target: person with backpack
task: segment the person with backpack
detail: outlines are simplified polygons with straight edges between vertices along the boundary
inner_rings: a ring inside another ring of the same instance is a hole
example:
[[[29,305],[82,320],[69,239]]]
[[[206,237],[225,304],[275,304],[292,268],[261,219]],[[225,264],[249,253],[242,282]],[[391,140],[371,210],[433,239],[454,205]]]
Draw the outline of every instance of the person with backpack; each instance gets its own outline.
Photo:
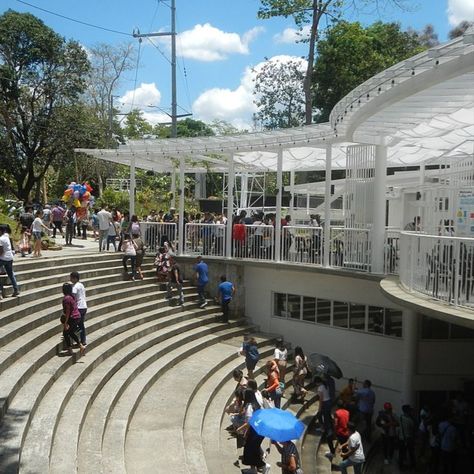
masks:
[[[300,456],[296,447],[294,443],[291,440],[280,443],[273,441],[271,442],[276,448],[281,455],[281,462],[277,462],[277,465],[282,468],[282,474],[303,474],[303,470],[301,469],[301,465]]]
[[[180,267],[173,256],[169,255],[169,260],[170,268],[168,274],[167,294],[166,298],[171,301],[172,297],[172,291],[173,287],[176,287],[178,294],[178,304],[182,306],[184,305],[183,279]]]

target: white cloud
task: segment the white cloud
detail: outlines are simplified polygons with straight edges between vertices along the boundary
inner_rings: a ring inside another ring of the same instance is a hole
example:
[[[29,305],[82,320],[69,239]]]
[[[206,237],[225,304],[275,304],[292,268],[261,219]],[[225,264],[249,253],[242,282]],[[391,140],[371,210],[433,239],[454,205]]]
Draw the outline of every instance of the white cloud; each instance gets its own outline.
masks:
[[[216,119],[225,120],[240,129],[252,129],[252,115],[258,110],[254,102],[254,77],[266,62],[262,62],[253,67],[247,67],[242,76],[240,84],[236,89],[232,90],[231,89],[215,88],[207,90],[198,97],[193,104],[193,113],[196,118],[208,123]],[[269,61],[277,62],[300,61],[302,69],[306,69],[306,61],[302,58],[291,56],[281,55],[270,58]]]
[[[305,25],[301,30],[289,27],[284,29],[283,32],[276,34],[273,38],[276,43],[283,43],[287,44],[287,43],[291,44],[309,38],[310,34],[310,25]]]
[[[447,10],[448,18],[450,25],[454,26],[458,25],[462,21],[474,21],[474,0],[448,0],[448,6]]]
[[[134,90],[126,91],[124,95],[117,100],[122,106],[122,111],[127,112],[131,110],[132,106],[142,110],[148,105],[159,106],[161,99],[161,93],[157,88],[155,83],[142,83],[139,87]]]
[[[229,33],[216,28],[209,23],[203,24],[196,24],[193,29],[182,32],[177,37],[177,52],[180,56],[201,61],[213,61],[224,60],[231,54],[249,54],[249,44],[263,31],[263,27],[255,27],[245,33],[241,36],[236,33]]]

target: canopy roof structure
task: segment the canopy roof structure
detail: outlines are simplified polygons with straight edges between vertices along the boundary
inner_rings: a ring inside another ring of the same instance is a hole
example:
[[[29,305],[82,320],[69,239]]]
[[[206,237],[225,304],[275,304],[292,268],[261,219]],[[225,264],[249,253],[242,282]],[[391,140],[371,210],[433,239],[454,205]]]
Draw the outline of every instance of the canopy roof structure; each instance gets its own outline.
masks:
[[[426,164],[444,164],[474,154],[474,29],[470,28],[464,36],[435,47],[399,63],[376,75],[353,90],[334,107],[328,123],[293,128],[236,135],[192,138],[132,140],[116,149],[79,149],[75,150],[108,161],[129,164],[133,158],[137,167],[160,172],[172,172],[178,167],[175,159],[185,156],[186,160],[186,171],[227,171],[231,157],[236,171],[276,171],[278,149],[283,151],[283,171],[321,170],[325,168],[326,146],[332,144],[332,169],[345,169],[347,146],[357,143],[386,145],[388,149],[387,166],[392,167]]]

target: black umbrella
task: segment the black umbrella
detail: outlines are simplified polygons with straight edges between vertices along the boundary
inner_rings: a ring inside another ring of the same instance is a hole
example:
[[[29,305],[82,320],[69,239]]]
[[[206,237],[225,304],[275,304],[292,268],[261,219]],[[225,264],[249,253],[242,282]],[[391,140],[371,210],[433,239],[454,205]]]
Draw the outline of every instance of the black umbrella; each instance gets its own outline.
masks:
[[[309,357],[309,365],[317,372],[331,376],[340,379],[343,375],[343,374],[337,363],[327,356],[322,354],[316,353],[312,353]]]

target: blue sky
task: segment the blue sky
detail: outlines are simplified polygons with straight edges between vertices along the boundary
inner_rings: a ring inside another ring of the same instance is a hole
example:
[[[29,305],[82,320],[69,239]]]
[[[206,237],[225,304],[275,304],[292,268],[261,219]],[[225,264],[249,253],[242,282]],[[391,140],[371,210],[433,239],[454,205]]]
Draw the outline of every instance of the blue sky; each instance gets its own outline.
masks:
[[[178,85],[178,113],[193,112],[195,118],[209,122],[215,118],[226,120],[239,127],[248,127],[254,107],[252,100],[252,67],[258,66],[265,58],[293,56],[301,57],[307,55],[306,46],[292,41],[294,24],[291,19],[278,18],[267,20],[257,20],[258,0],[176,0],[177,9]],[[166,31],[170,28],[170,0],[80,0],[28,0],[28,3],[74,19],[130,34],[137,27],[141,32]],[[147,118],[154,122],[167,121],[159,109],[144,107],[151,104],[169,111],[170,91],[169,39],[155,40],[162,53],[145,39],[142,45],[135,94],[135,71],[128,72],[120,85],[118,103],[122,102],[125,111],[133,99],[136,106],[143,109]],[[411,10],[405,11],[384,6],[377,12],[372,6],[358,12],[348,9],[344,15],[346,19],[369,24],[376,20],[400,22],[404,28],[411,27],[419,30],[429,23],[433,24],[441,41],[445,41],[452,25],[463,19],[474,20],[474,0],[405,0]],[[58,17],[15,0],[2,0],[0,8],[33,13],[61,35],[77,40],[87,48],[98,43],[115,44],[138,41],[130,37],[93,28]],[[378,0],[382,4],[389,0]]]

